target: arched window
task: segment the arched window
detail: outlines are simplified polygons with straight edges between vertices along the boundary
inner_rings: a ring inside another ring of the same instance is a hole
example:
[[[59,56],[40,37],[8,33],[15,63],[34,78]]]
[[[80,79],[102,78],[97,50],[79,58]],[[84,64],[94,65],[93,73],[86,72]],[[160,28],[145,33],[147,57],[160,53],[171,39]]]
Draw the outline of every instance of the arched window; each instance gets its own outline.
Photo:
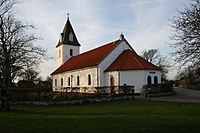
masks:
[[[69,41],[72,42],[73,42],[73,35],[72,31],[69,35]]]
[[[63,78],[61,78],[61,86],[63,86]]]
[[[158,84],[158,77],[156,76],[154,76],[154,84]]]
[[[91,75],[89,73],[88,78],[88,85],[91,85]]]
[[[61,50],[59,50],[59,57],[61,57]]]
[[[73,49],[70,49],[70,56],[73,56]]]
[[[68,77],[68,86],[70,86],[70,77]]]
[[[55,86],[57,86],[57,79],[55,79]]]
[[[77,77],[77,86],[81,85],[80,84],[80,79],[78,75]]]
[[[147,84],[151,84],[151,76],[148,76],[147,79]]]

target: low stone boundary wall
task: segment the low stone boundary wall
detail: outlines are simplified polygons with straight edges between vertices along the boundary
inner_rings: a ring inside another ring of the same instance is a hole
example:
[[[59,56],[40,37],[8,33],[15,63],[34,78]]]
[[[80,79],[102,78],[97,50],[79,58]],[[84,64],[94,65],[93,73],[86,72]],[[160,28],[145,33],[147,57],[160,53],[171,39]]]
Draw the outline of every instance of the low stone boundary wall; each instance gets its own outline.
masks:
[[[133,99],[136,97],[133,95],[129,95],[125,96],[120,96],[110,97],[94,98],[87,98],[74,100],[62,101],[19,101],[11,103],[13,104],[18,104],[33,105],[66,105],[81,104],[99,103],[103,102],[107,102],[116,101],[129,99]]]
[[[145,97],[156,97],[167,96],[171,96],[176,94],[176,92],[174,91],[170,92],[164,92],[151,94],[146,95]]]

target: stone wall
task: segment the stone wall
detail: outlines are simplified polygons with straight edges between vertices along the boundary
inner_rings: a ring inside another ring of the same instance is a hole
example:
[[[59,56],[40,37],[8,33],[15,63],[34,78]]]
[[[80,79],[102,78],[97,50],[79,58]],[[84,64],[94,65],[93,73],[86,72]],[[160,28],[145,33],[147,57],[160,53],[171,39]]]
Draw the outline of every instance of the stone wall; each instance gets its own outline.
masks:
[[[117,96],[109,97],[93,98],[86,98],[74,100],[60,101],[19,101],[11,103],[13,104],[18,104],[33,105],[66,105],[81,104],[99,103],[104,102],[118,101],[120,100],[135,99],[135,96],[133,95],[126,95],[124,96]]]

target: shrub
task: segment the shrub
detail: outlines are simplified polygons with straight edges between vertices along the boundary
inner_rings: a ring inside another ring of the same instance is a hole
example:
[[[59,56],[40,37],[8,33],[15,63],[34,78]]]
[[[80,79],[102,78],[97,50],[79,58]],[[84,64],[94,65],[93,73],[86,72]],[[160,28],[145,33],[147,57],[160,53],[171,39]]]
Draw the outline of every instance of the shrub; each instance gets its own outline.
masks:
[[[148,84],[143,86],[143,92],[146,97],[148,94],[154,94],[168,92],[172,92],[173,90],[173,84],[169,83],[163,83],[161,84]]]

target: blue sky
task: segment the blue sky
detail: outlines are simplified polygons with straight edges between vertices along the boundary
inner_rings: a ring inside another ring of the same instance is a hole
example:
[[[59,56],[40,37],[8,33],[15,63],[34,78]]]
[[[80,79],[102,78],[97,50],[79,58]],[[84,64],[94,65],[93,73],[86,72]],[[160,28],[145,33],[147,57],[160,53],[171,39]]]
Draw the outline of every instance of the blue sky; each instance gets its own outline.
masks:
[[[81,52],[84,52],[114,40],[118,39],[121,32],[125,35],[125,37],[139,55],[143,50],[157,48],[164,56],[171,52],[169,46],[166,42],[170,42],[169,38],[170,32],[169,19],[178,14],[176,9],[183,10],[184,6],[189,4],[190,0],[25,0],[23,1],[16,6],[18,18],[23,21],[35,25],[37,29],[33,31],[44,40],[37,41],[35,45],[39,45],[48,50],[48,54],[55,58],[52,60],[45,61],[39,66],[42,77],[46,77],[47,76],[56,69],[56,49],[55,47],[58,41],[61,30],[62,31],[67,19],[67,13],[70,13],[70,20],[75,31],[77,37],[81,45]],[[175,74],[172,70],[168,77],[173,78]]]

